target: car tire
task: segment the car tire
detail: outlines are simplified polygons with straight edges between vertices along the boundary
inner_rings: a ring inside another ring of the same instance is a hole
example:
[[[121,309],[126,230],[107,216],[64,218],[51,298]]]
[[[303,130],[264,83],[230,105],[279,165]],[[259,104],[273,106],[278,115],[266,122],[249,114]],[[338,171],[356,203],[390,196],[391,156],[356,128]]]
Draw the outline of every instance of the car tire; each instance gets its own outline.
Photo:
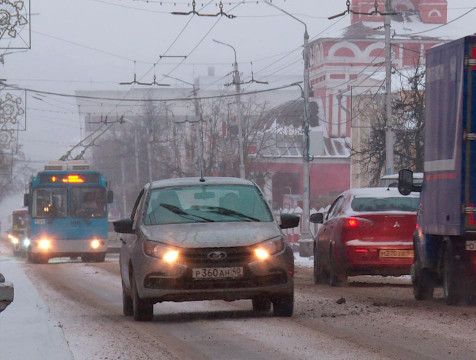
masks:
[[[268,298],[260,297],[256,297],[252,299],[252,301],[253,311],[258,312],[269,312],[271,309],[271,302]]]
[[[123,309],[123,315],[126,316],[133,316],[133,300],[129,293],[126,290],[124,284],[122,284],[122,289]]]
[[[461,296],[460,292],[461,290],[457,278],[457,274],[458,274],[454,260],[453,252],[451,246],[451,244],[447,244],[444,250],[443,259],[443,272],[442,276],[443,284],[443,288],[445,299],[447,305],[455,305],[459,303]]]
[[[133,274],[131,277],[132,303],[133,307],[133,314],[134,320],[139,321],[151,321],[153,318],[153,304],[151,301],[140,298],[137,289],[136,283]]]
[[[338,273],[337,266],[334,249],[332,248],[330,252],[329,261],[329,270],[328,281],[329,285],[334,286],[332,287],[338,286],[341,282],[346,280],[346,276],[343,275]]]
[[[273,312],[274,316],[281,317],[291,317],[293,313],[294,303],[294,292],[290,292],[292,293],[284,295],[278,297],[274,300],[273,301]]]
[[[314,277],[314,284],[320,284],[326,282],[327,278],[327,277],[322,267],[319,263],[318,252],[317,243],[314,247],[314,258],[313,265],[314,273],[313,271]]]

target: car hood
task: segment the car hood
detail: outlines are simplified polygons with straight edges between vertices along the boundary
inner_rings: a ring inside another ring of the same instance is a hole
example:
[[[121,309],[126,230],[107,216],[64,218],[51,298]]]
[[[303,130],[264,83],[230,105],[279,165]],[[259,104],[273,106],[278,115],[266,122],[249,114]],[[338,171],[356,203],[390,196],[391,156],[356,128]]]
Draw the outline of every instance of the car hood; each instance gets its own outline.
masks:
[[[222,222],[218,223],[200,223],[176,224],[149,226],[141,225],[141,230],[145,237],[151,240],[181,247],[197,248],[210,247],[225,247],[246,246],[258,243],[258,242],[282,235],[282,234],[275,222]]]

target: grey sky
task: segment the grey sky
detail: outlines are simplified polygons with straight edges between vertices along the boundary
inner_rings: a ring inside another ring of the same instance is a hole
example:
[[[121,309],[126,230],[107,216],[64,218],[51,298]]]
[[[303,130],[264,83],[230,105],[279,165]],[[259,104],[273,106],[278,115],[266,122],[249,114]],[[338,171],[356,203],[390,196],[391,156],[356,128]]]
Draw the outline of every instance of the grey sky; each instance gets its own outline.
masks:
[[[134,69],[133,60],[137,60],[136,71],[139,79],[157,62],[155,73],[159,75],[170,72],[179,61],[178,59],[158,59],[170,48],[167,55],[187,55],[205,37],[188,59],[170,75],[191,81],[194,75],[206,75],[208,66],[215,64],[217,75],[223,75],[232,70],[233,50],[212,42],[213,38],[232,44],[236,48],[241,69],[245,78],[250,75],[250,61],[258,79],[282,68],[281,74],[302,74],[302,63],[299,49],[278,63],[268,66],[302,44],[303,28],[301,24],[264,3],[248,2],[237,6],[237,0],[230,0],[231,6],[225,1],[224,10],[238,16],[234,19],[202,17],[172,16],[168,12],[174,11],[189,11],[192,7],[182,4],[188,0],[177,1],[176,7],[168,0],[160,6],[159,2],[152,3],[130,0],[31,0],[32,13],[31,26],[32,31],[31,50],[5,56],[5,64],[0,70],[0,78],[7,78],[9,83],[30,88],[68,93],[72,93],[76,90],[128,89],[116,83],[131,80]],[[27,131],[20,134],[20,141],[23,145],[27,158],[37,161],[37,166],[41,166],[43,160],[56,159],[79,140],[79,119],[75,100],[71,98],[62,98],[47,96],[41,101],[29,96],[28,100]],[[273,0],[275,4],[300,17],[308,26],[311,39],[333,23],[327,17],[343,11],[345,7],[345,0]],[[474,0],[449,0],[449,21],[475,5]],[[468,34],[476,32],[473,13],[454,23],[467,30]],[[202,12],[216,13],[218,0],[200,0],[197,5],[211,3]],[[119,56],[112,56],[53,38],[57,37]],[[338,29],[348,25],[351,18],[347,16],[330,29]],[[143,80],[152,82],[153,70]],[[174,44],[173,41],[190,20],[188,25]]]

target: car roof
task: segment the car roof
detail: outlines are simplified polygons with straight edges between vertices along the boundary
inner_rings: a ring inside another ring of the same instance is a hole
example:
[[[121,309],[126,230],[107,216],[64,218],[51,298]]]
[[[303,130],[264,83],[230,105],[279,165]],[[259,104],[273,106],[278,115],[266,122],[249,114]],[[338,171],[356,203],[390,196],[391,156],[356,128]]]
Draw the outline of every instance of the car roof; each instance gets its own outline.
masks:
[[[351,189],[346,192],[352,196],[359,197],[375,197],[379,198],[394,197],[407,197],[400,194],[397,187],[376,187],[374,188],[363,188]],[[407,196],[414,197],[419,197],[421,193],[413,192]]]
[[[206,177],[202,178],[206,181],[200,181],[201,177],[189,177],[185,178],[176,178],[160,180],[150,183],[150,188],[157,188],[177,186],[202,185],[200,186],[207,185],[248,185],[254,186],[253,182],[245,179],[230,177]]]

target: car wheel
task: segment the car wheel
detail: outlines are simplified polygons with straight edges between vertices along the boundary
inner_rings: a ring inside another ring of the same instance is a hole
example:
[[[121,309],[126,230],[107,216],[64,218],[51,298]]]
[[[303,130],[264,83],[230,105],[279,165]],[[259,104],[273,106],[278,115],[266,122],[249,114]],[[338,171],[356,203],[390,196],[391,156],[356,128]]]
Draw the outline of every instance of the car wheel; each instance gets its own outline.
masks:
[[[317,243],[314,249],[314,260],[313,264],[314,270],[314,283],[316,284],[320,284],[325,282],[326,280],[326,275],[319,260],[318,256],[318,252]]]
[[[329,274],[328,281],[329,285],[333,286],[334,287],[338,285],[342,282],[346,280],[346,276],[343,275],[338,273],[336,260],[335,257],[334,249],[332,248],[330,252],[329,267]]]
[[[126,316],[133,316],[133,300],[126,290],[124,284],[122,284],[122,289],[123,309],[123,314]]]
[[[456,278],[457,274],[456,268],[453,257],[452,249],[451,249],[450,245],[445,248],[444,252],[443,267],[443,287],[446,303],[449,305],[453,305],[457,304],[460,300],[460,291],[458,283]]]
[[[252,299],[252,301],[253,311],[258,312],[269,312],[271,309],[271,301],[267,298],[260,297],[256,297]]]
[[[273,300],[273,313],[275,316],[284,317],[291,317],[293,313],[294,301],[294,291],[289,294],[280,296]]]
[[[134,320],[139,321],[148,321],[152,320],[153,316],[153,304],[151,301],[140,298],[137,289],[136,283],[133,275],[132,274],[131,279],[133,314]]]

